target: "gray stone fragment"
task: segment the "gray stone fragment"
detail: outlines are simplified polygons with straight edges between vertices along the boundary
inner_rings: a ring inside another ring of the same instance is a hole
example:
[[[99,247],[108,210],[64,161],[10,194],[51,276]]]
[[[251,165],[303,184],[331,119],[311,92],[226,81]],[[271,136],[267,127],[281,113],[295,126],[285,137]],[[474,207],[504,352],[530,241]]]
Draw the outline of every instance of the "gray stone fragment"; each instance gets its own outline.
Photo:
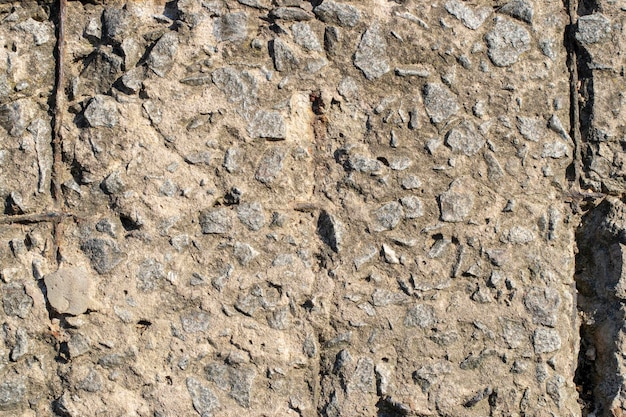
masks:
[[[235,400],[239,405],[246,408],[250,408],[250,401],[252,386],[256,373],[252,367],[243,365],[229,366],[217,363],[211,363],[205,368],[206,376],[209,381],[213,382],[221,389],[229,392],[229,396]]]
[[[474,202],[473,195],[467,191],[459,180],[455,180],[450,186],[449,190],[439,196],[439,202],[442,220],[448,222],[462,222],[469,216],[473,208]]]
[[[122,252],[114,241],[107,239],[96,238],[87,240],[81,245],[81,249],[89,259],[92,267],[100,274],[104,274],[109,272],[119,264],[124,258],[124,256]]]
[[[235,148],[229,148],[225,153],[224,157],[223,166],[229,173],[233,173],[238,171],[240,164],[242,161],[242,153],[239,149]]]
[[[10,136],[17,137],[22,135],[34,116],[35,112],[32,100],[24,98],[26,99],[19,99],[9,103],[2,104],[0,107],[0,126],[4,127]]]
[[[502,240],[509,243],[516,244],[525,244],[531,242],[535,240],[535,236],[533,232],[529,229],[521,226],[514,226],[504,235]]]
[[[275,69],[280,72],[296,70],[299,66],[299,61],[294,53],[288,45],[281,38],[276,38],[270,42],[270,51],[273,61]]]
[[[224,234],[229,232],[232,228],[232,222],[230,212],[229,210],[223,208],[221,209],[212,209],[201,211],[199,220],[202,232],[205,234]]]
[[[538,354],[555,352],[561,348],[561,339],[557,330],[549,328],[541,328],[536,329],[533,336],[533,343],[535,352]]]
[[[433,306],[421,304],[417,304],[408,311],[406,316],[404,320],[404,325],[407,327],[413,327],[428,328],[432,326],[437,322]]]
[[[91,127],[106,127],[111,128],[117,125],[118,121],[118,112],[115,100],[108,96],[101,95],[97,95],[90,100],[84,112],[85,119]]]
[[[90,341],[88,337],[80,333],[73,333],[70,339],[67,343],[70,358],[75,358],[89,352],[90,348]]]
[[[525,28],[509,20],[498,17],[494,29],[484,36],[488,46],[488,55],[494,65],[501,67],[510,66],[519,60],[520,55],[530,49],[530,34]]]
[[[236,13],[229,13],[215,19],[213,30],[213,34],[218,41],[224,41],[237,42],[245,40],[248,34],[247,25],[247,15],[243,12],[238,12]]]
[[[360,154],[351,154],[348,159],[346,165],[347,168],[358,172],[377,174],[383,169],[384,165],[379,161]]]
[[[376,231],[393,230],[404,216],[404,211],[399,202],[390,202],[380,207],[372,213],[374,218],[374,225],[373,230]]]
[[[92,368],[82,381],[77,384],[77,388],[89,392],[97,392],[101,391],[103,387],[104,381],[103,377],[101,376],[99,372]]]
[[[234,251],[233,251],[235,259],[239,262],[239,264],[243,266],[247,266],[251,261],[259,255],[259,252],[250,245],[245,243],[236,242],[234,246]]]
[[[311,28],[309,24],[303,22],[299,22],[292,25],[291,28],[292,33],[295,43],[305,49],[311,51],[321,51],[321,45],[317,36]]]
[[[462,153],[468,156],[472,156],[481,150],[486,142],[485,138],[478,132],[474,124],[470,121],[463,120],[458,126],[451,129],[447,134],[445,138],[445,144],[450,147],[453,152]]]
[[[259,110],[255,114],[251,122],[248,127],[248,132],[251,137],[256,138],[265,138],[271,140],[281,140],[286,138],[286,130],[284,120],[281,114],[276,111]]]
[[[457,113],[460,109],[455,95],[446,87],[440,83],[427,83],[423,90],[424,104],[429,117],[433,123],[441,123]]]
[[[17,282],[6,285],[2,289],[2,303],[5,314],[23,319],[27,317],[33,305],[33,300],[26,292],[23,285]]]
[[[378,288],[373,292],[372,297],[372,301],[373,305],[377,307],[381,307],[391,305],[402,305],[408,301],[408,297],[404,293],[398,292],[394,292],[387,290]]]
[[[133,19],[132,17],[126,8],[106,8],[103,13],[102,17],[103,27],[103,36],[107,39],[119,45],[125,39],[134,31]]]
[[[356,270],[358,270],[366,263],[372,259],[376,256],[378,252],[376,248],[377,247],[371,246],[366,249],[366,251],[361,256],[354,259],[354,263]]]
[[[337,252],[341,249],[343,241],[344,228],[341,222],[334,216],[323,210],[320,213],[317,224],[317,232],[323,242],[329,246],[333,251]]]
[[[193,406],[197,413],[202,417],[211,417],[214,411],[219,408],[219,402],[217,398],[209,388],[205,386],[199,381],[192,377],[188,377],[186,380],[186,385],[191,398]]]
[[[208,151],[200,151],[196,152],[192,152],[184,156],[184,160],[189,164],[194,165],[210,165],[211,161],[211,153]]]
[[[106,177],[101,184],[101,187],[104,192],[110,195],[115,194],[121,194],[126,190],[126,186],[120,175],[119,171],[115,171]]]
[[[316,7],[313,11],[317,17],[325,23],[334,24],[351,27],[355,26],[360,20],[361,14],[359,10],[351,5],[339,3],[330,0],[326,0]]]
[[[142,291],[153,291],[157,286],[159,281],[165,278],[165,272],[162,264],[158,262],[153,258],[146,259],[138,266],[136,274],[137,283],[136,284],[138,289]]]
[[[205,332],[209,328],[210,320],[210,315],[206,312],[199,310],[181,316],[181,321],[182,327],[184,331],[190,333]]]
[[[255,174],[255,179],[262,183],[267,185],[272,183],[278,176],[282,170],[285,156],[285,151],[281,148],[272,147],[265,152],[260,161]]]
[[[517,116],[517,128],[522,137],[533,142],[537,142],[544,138],[547,132],[546,127],[546,123],[544,119],[538,118],[533,118]]]
[[[124,64],[126,69],[130,70],[135,68],[140,69],[136,66],[142,56],[145,51],[145,47],[139,42],[133,38],[130,37],[123,40],[121,46],[123,52],[124,58]]]
[[[424,213],[423,206],[421,199],[415,196],[407,196],[401,198],[400,201],[404,209],[405,218],[409,219],[413,219],[421,217]]]
[[[22,22],[15,26],[15,28],[31,35],[34,43],[37,46],[47,43],[49,41],[52,34],[52,29],[47,23],[49,22],[38,22],[32,18],[28,18],[28,19]]]
[[[244,203],[238,206],[237,210],[237,214],[239,219],[241,223],[248,227],[252,231],[257,231],[263,227],[266,223],[266,219],[262,205],[258,202],[253,202],[251,203]]]
[[[561,159],[569,156],[570,152],[569,146],[565,143],[559,140],[550,142],[544,143],[542,152],[541,157],[544,158]]]
[[[397,171],[402,171],[407,169],[412,165],[412,161],[409,157],[403,156],[397,156],[389,158],[388,163],[390,169]]]
[[[534,11],[531,3],[526,0],[512,0],[501,7],[498,11],[501,13],[506,14],[517,19],[525,22],[532,25],[533,14],[534,16]]]
[[[86,312],[92,304],[92,298],[95,292],[95,287],[92,279],[84,269],[76,267],[77,268],[61,268],[55,272],[44,276],[44,282],[46,286],[46,294],[48,302],[58,313],[63,314],[78,315]]]
[[[458,19],[468,28],[474,30],[478,29],[484,22],[491,13],[491,8],[484,7],[473,9],[467,6],[459,0],[449,0],[445,5],[446,11]]]
[[[401,187],[406,190],[411,190],[420,188],[422,184],[421,180],[417,177],[413,175],[408,175],[402,179],[401,183]]]
[[[232,68],[228,67],[221,67],[212,72],[212,81],[227,97],[230,102],[235,102],[248,101],[256,97],[257,91],[257,83],[255,78],[246,71],[239,72]]]
[[[29,343],[29,338],[27,333],[25,329],[20,327],[16,330],[15,337],[15,343],[10,352],[9,357],[11,361],[15,362],[28,353]]]
[[[26,386],[23,380],[14,376],[13,378],[9,378],[0,384],[0,410],[5,411],[12,410],[18,407],[23,400],[26,394]]]
[[[349,381],[346,388],[347,393],[357,391],[368,394],[376,393],[376,384],[374,370],[374,364],[371,358],[362,358],[358,360],[356,368]]]
[[[557,374],[550,378],[546,382],[546,392],[558,407],[560,408],[564,395],[561,391],[567,385],[563,376]]]
[[[242,407],[246,408],[250,408],[250,402],[252,386],[256,373],[253,368],[243,367],[240,368],[234,367],[230,371],[230,379],[231,387],[229,395]]]
[[[557,315],[561,302],[561,298],[557,290],[549,287],[545,288],[534,287],[529,290],[524,298],[524,304],[527,310],[531,315],[534,324],[543,325],[553,327],[557,324]]]
[[[590,15],[580,16],[577,22],[577,29],[575,37],[578,42],[584,45],[595,44],[603,41],[608,37],[611,32],[611,22],[607,17],[600,13],[595,13]]]
[[[305,10],[298,7],[279,7],[274,9],[270,12],[270,16],[275,19],[279,19],[287,21],[304,21],[313,19],[313,14]]]
[[[373,80],[379,78],[390,70],[387,54],[387,44],[381,28],[379,24],[375,23],[366,30],[362,36],[354,57],[354,65],[361,70],[368,80]]]
[[[156,43],[149,55],[147,61],[148,67],[156,74],[161,77],[165,77],[173,67],[179,43],[176,32],[171,31],[165,33]]]
[[[258,0],[237,0],[240,4],[248,6],[254,8],[263,10],[264,9],[268,9],[268,7],[265,3],[264,1]]]
[[[452,371],[451,365],[447,362],[436,362],[422,367],[413,373],[413,379],[421,388],[424,393],[428,392],[430,388],[443,380],[444,376]]]
[[[528,340],[527,332],[523,324],[523,323],[513,320],[507,318],[501,317],[499,321],[502,329],[502,336],[509,348],[514,349],[520,347],[524,342]]]

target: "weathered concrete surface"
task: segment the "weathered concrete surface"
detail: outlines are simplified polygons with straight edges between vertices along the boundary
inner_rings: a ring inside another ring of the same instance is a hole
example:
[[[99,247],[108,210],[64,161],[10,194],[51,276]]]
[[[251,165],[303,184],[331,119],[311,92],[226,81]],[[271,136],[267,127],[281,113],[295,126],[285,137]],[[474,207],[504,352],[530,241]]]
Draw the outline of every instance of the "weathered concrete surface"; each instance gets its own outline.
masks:
[[[578,329],[574,280],[577,217],[571,212],[567,168],[575,161],[567,54],[563,41],[570,18],[562,1],[478,1],[320,2],[244,0],[176,2],[68,2],[67,19],[63,122],[62,208],[72,214],[55,227],[52,223],[0,224],[3,338],[0,392],[0,415],[13,415],[392,416],[581,416],[574,376],[578,363]],[[0,56],[0,190],[7,218],[49,211],[54,202],[50,193],[52,158],[49,102],[54,84],[54,6],[15,2],[0,5]],[[619,50],[615,12],[578,26],[578,49],[591,50],[605,41]],[[90,290],[62,296],[49,278],[71,268],[83,269]],[[620,138],[619,121],[599,109],[588,130]],[[585,180],[604,185],[587,167]],[[620,94],[617,86],[602,94]]]

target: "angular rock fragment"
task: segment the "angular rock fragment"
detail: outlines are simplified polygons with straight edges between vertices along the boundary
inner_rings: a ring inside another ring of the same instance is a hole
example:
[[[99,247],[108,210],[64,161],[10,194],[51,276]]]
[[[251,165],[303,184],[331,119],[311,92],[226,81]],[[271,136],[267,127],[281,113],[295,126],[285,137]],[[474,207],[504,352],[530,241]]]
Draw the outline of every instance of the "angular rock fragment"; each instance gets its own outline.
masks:
[[[579,17],[577,23],[577,30],[575,34],[575,37],[578,42],[584,45],[588,45],[601,42],[607,38],[611,32],[611,22],[607,17],[600,13],[591,14]]]
[[[530,50],[530,34],[525,28],[509,20],[498,17],[494,29],[484,36],[488,46],[488,55],[493,64],[499,67],[505,67],[513,65],[519,58],[522,54]]]
[[[374,221],[373,230],[378,232],[381,231],[394,229],[399,223],[404,216],[404,211],[399,202],[391,202],[382,206],[373,212],[373,219]]]
[[[124,259],[124,255],[115,242],[108,239],[94,238],[86,240],[81,246],[81,249],[89,259],[92,267],[100,274],[104,274],[110,272],[114,268]]]
[[[292,33],[295,43],[307,50],[312,51],[321,51],[321,45],[317,36],[311,28],[309,24],[303,22],[299,22],[292,25],[291,28]]]
[[[3,411],[12,410],[18,407],[21,402],[23,401],[26,394],[26,386],[24,380],[20,378],[13,377],[13,378],[6,380],[0,384],[0,410]]]
[[[354,65],[361,70],[368,80],[373,80],[379,78],[390,70],[387,55],[387,44],[379,24],[374,24],[367,30],[363,34],[356,52],[354,56]]]
[[[149,55],[147,61],[148,67],[156,74],[161,77],[165,77],[173,67],[179,43],[177,33],[169,31],[165,33],[156,43]]]
[[[238,217],[241,223],[247,227],[252,231],[257,231],[263,227],[266,223],[266,219],[263,208],[261,204],[257,202],[253,202],[251,203],[244,203],[238,206],[237,211]]]
[[[259,252],[250,245],[246,243],[235,242],[234,249],[233,253],[235,258],[241,266],[246,266],[255,258],[259,255]]]
[[[264,153],[255,174],[255,179],[264,184],[271,184],[278,176],[282,170],[285,156],[285,151],[280,148],[271,148]]]
[[[429,117],[433,123],[437,124],[445,121],[459,111],[459,105],[456,96],[446,87],[440,83],[427,83],[423,90],[424,104]]]
[[[449,190],[440,195],[439,202],[442,220],[448,222],[462,222],[469,216],[473,208],[474,202],[473,195],[465,189],[460,180],[456,180],[450,185]]]
[[[289,46],[280,38],[276,38],[270,42],[270,52],[273,59],[275,69],[280,72],[296,70],[300,64],[296,56]]]
[[[229,232],[232,228],[232,222],[229,209],[210,209],[209,210],[205,210],[200,213],[199,221],[201,228],[203,234],[224,234]]]
[[[218,41],[224,41],[237,42],[245,40],[247,37],[247,17],[246,13],[240,12],[235,13],[228,13],[214,20],[213,34]]]
[[[419,304],[410,309],[407,313],[403,324],[407,327],[413,327],[428,328],[432,326],[437,322],[434,309],[431,305]]]
[[[459,0],[449,0],[445,5],[446,11],[454,16],[458,19],[468,28],[474,30],[478,29],[484,22],[491,13],[491,8],[484,7],[473,9],[469,7]]]
[[[186,380],[186,385],[192,401],[193,406],[197,413],[202,417],[207,417],[212,416],[214,411],[220,407],[218,399],[211,390],[196,379],[192,377],[188,377]]]
[[[255,78],[246,71],[239,72],[232,68],[228,67],[222,67],[215,70],[212,74],[212,81],[226,96],[230,102],[245,102],[255,98],[257,93],[257,82]]]
[[[400,201],[404,209],[405,218],[409,219],[413,219],[421,217],[424,213],[423,204],[420,198],[415,196],[407,196],[401,198]]]
[[[557,324],[557,316],[558,310],[561,304],[561,298],[557,290],[548,287],[544,288],[533,287],[529,290],[524,298],[524,304],[527,310],[532,316],[532,320],[534,324],[543,325],[553,327]]]
[[[126,8],[108,8],[103,11],[102,20],[103,25],[102,29],[103,37],[109,41],[119,45],[125,39],[134,31],[135,27],[132,17]]]
[[[270,17],[287,21],[304,21],[313,19],[314,15],[305,10],[298,7],[279,7],[270,11]]]
[[[97,95],[90,100],[84,112],[85,119],[91,127],[106,127],[111,128],[116,126],[118,122],[118,114],[117,105],[112,97],[101,95]]]
[[[457,126],[451,129],[446,135],[445,140],[445,144],[450,147],[453,152],[460,153],[470,156],[474,155],[481,150],[486,142],[485,138],[478,132],[474,124],[469,121],[463,121]]]
[[[313,11],[317,17],[325,23],[334,24],[351,27],[355,26],[360,21],[361,15],[360,11],[355,7],[347,4],[339,3],[330,0],[326,0],[316,7],[315,7]]]
[[[12,283],[2,288],[2,303],[5,314],[9,316],[15,316],[23,319],[27,317],[33,305],[33,300],[25,291],[24,286],[18,283]]]
[[[282,116],[279,112],[273,111],[260,110],[256,112],[252,121],[248,127],[248,132],[251,137],[258,138],[265,138],[271,140],[281,140],[286,138],[286,130],[284,121]]]
[[[546,127],[546,123],[543,119],[539,118],[531,118],[519,116],[517,118],[517,128],[519,132],[524,138],[533,142],[537,142],[541,140],[547,134]]]
[[[159,281],[165,278],[164,266],[153,258],[147,258],[139,265],[136,272],[137,288],[141,291],[151,291],[156,289]]]
[[[246,366],[229,366],[218,363],[210,363],[205,369],[207,379],[215,384],[220,389],[228,392],[230,397],[234,399],[241,407],[249,408],[250,404],[252,384],[257,374],[252,367]]]
[[[95,288],[93,280],[83,268],[61,268],[55,272],[44,276],[44,282],[46,286],[46,291],[47,299],[50,304],[58,313],[63,314],[77,315],[85,313],[93,303],[92,298],[95,293]]]
[[[533,14],[534,16],[534,11],[531,3],[526,0],[512,0],[507,3],[501,7],[498,11],[501,13],[506,14],[517,19],[532,25]]]
[[[535,352],[538,354],[555,352],[561,348],[561,339],[557,330],[549,328],[540,327],[535,330],[533,337],[533,341]]]
[[[10,136],[17,137],[22,135],[34,116],[35,112],[32,100],[26,98],[0,105],[0,126],[6,129]]]

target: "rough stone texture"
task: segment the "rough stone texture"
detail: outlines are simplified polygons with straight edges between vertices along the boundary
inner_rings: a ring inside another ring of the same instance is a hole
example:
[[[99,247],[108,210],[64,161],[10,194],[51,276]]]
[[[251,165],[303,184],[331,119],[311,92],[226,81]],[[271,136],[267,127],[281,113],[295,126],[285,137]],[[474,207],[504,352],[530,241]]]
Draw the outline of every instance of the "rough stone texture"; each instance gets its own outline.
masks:
[[[626,288],[622,278],[626,225],[624,193],[623,5],[604,0],[580,2],[571,19],[562,1],[352,1],[181,0],[135,2],[67,1],[64,80],[55,92],[55,3],[0,1],[0,195],[4,203],[0,226],[0,289],[1,293],[0,416],[9,416],[468,416],[619,416],[624,407],[623,310]],[[61,113],[62,147],[52,148],[53,113]],[[64,100],[58,109],[50,108],[57,93]],[[583,311],[581,340],[576,305]],[[577,75],[567,67],[575,52]],[[60,196],[50,190],[58,179]]]

